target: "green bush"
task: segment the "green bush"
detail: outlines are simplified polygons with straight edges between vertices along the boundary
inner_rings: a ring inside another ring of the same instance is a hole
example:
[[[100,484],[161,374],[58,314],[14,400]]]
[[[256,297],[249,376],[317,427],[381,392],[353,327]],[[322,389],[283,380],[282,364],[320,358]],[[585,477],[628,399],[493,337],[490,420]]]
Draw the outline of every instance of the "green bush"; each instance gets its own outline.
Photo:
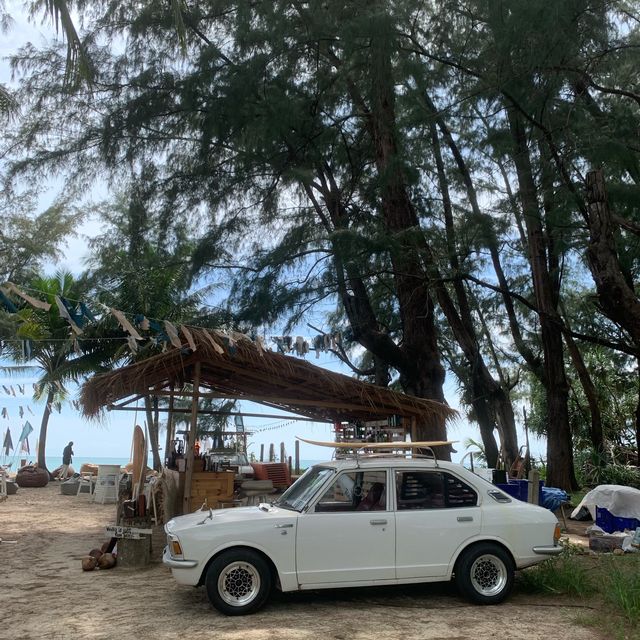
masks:
[[[616,484],[640,488],[640,473],[636,467],[613,463],[608,461],[603,457],[592,450],[586,449],[586,450],[574,452],[574,462],[577,480],[581,486],[596,486],[600,484]]]

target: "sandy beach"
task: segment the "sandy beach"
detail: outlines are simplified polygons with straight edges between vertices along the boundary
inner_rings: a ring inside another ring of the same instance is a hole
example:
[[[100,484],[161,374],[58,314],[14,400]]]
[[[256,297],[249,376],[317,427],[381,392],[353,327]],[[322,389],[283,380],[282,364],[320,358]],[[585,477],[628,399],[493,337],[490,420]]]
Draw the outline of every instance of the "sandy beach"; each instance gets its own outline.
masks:
[[[233,640],[265,640],[273,638],[350,640],[367,638],[417,640],[503,639],[528,640],[555,638],[603,639],[595,630],[575,626],[580,616],[598,613],[575,602],[533,597],[517,592],[507,603],[497,607],[478,607],[465,603],[450,584],[278,594],[264,610],[249,617],[229,618],[218,613],[210,607],[204,590],[177,586],[167,569],[158,562],[143,570],[116,569],[84,573],[79,559],[106,539],[104,526],[115,522],[115,505],[92,504],[87,495],[61,496],[59,484],[53,482],[43,489],[23,488],[0,504],[0,629],[0,638],[52,640],[126,638],[146,639],[211,638]]]

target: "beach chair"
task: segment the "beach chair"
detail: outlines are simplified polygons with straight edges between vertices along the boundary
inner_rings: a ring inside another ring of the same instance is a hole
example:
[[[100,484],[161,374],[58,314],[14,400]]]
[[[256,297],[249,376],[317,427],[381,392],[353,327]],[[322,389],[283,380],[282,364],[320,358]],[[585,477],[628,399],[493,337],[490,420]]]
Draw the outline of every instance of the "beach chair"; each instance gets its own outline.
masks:
[[[99,502],[103,504],[107,501],[117,502],[118,498],[120,475],[120,465],[98,465],[98,473],[94,490],[93,497],[94,502]]]
[[[76,496],[77,496],[84,492],[82,487],[88,487],[88,494],[90,497],[94,494],[96,478],[92,473],[81,473],[79,479],[78,486]]]

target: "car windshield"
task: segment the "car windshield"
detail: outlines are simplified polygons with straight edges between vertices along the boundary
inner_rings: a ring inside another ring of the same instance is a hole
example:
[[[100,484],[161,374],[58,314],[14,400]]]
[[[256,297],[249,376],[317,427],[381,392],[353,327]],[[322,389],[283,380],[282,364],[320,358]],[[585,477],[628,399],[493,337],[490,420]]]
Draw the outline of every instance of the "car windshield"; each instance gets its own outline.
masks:
[[[274,504],[282,508],[295,510],[300,512],[308,503],[317,490],[325,481],[330,476],[335,474],[335,470],[330,468],[318,466],[314,466],[308,470],[292,485],[282,495]]]

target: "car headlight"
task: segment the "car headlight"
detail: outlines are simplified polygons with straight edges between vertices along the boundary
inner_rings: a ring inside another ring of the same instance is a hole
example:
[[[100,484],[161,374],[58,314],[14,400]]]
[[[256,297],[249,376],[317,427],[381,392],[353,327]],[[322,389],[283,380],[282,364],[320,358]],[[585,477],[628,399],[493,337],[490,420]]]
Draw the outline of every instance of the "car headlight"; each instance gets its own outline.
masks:
[[[168,534],[168,544],[171,556],[177,559],[181,559],[183,556],[183,551],[178,537],[172,534]]]

